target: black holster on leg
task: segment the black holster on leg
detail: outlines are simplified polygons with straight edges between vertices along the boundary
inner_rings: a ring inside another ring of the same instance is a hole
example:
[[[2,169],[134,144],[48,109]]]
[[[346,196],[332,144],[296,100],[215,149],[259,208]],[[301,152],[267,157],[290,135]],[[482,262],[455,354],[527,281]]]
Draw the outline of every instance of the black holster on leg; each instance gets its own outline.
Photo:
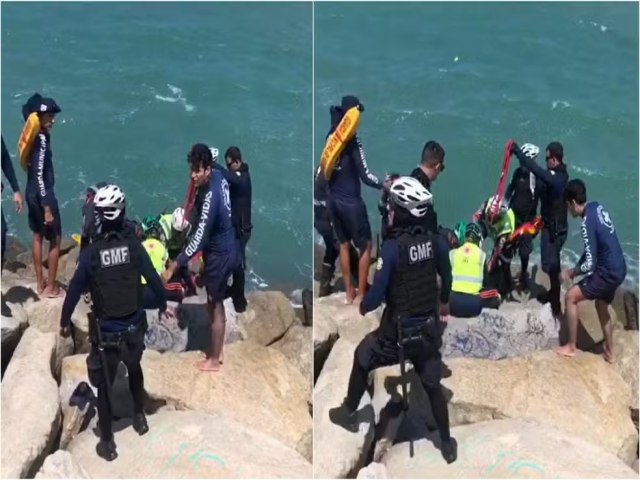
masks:
[[[108,339],[109,341],[105,342],[95,313],[93,311],[88,314],[89,332],[89,338],[91,343],[95,345],[99,353],[100,360],[107,398],[109,405],[112,405],[112,395],[110,377],[106,355],[105,348],[119,348],[120,342],[116,344],[113,343],[113,339]]]
[[[402,408],[405,412],[408,410],[407,383],[405,363],[406,353],[411,357],[415,352],[426,348],[427,343],[431,341],[431,337],[438,334],[437,316],[431,315],[416,317],[399,317],[396,319],[397,329],[397,343],[401,374]],[[410,458],[414,455],[413,441],[410,439]]]

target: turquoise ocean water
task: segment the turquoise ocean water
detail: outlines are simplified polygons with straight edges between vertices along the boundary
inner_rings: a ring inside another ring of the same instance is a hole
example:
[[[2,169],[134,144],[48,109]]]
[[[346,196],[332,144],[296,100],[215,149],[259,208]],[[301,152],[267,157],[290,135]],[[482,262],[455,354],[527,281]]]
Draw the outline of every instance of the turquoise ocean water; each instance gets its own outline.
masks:
[[[86,185],[104,179],[119,183],[128,196],[130,216],[140,218],[182,205],[188,181],[186,155],[192,144],[201,141],[218,148],[222,155],[229,145],[239,145],[252,173],[254,231],[248,247],[248,288],[280,288],[286,290],[310,286],[312,236],[310,163],[312,111],[312,7],[310,3],[3,3],[1,8],[2,42],[2,135],[14,155],[21,124],[20,107],[34,91],[54,97],[63,110],[57,119],[52,138],[56,178],[56,192],[62,212],[64,234],[76,233],[80,226],[80,206]],[[27,216],[11,214],[8,187],[2,199],[11,231],[28,240]],[[22,190],[27,179],[13,157]]]
[[[484,199],[495,192],[505,143],[510,138],[544,147],[553,139],[563,142],[570,176],[585,180],[589,198],[601,202],[609,210],[628,261],[629,280],[638,283],[638,3],[468,3],[340,4],[315,3],[315,108],[314,157],[319,160],[329,122],[328,108],[346,93],[359,95],[366,108],[359,128],[371,170],[379,176],[395,171],[407,173],[417,165],[425,140],[437,139],[446,149],[447,170],[434,185],[435,204],[441,224],[452,226],[458,219],[468,219]],[[572,220],[563,260],[572,263],[582,251],[578,220]],[[375,204],[379,194],[363,186],[374,230],[380,225]]]

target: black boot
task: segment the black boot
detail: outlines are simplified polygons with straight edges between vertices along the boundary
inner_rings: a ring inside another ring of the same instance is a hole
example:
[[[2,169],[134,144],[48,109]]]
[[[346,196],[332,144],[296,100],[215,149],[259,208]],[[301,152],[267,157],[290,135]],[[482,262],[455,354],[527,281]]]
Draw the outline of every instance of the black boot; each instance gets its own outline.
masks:
[[[321,271],[319,291],[318,296],[321,297],[330,295],[333,291],[331,283],[333,276],[334,272],[334,268],[330,265],[323,263],[321,267]]]
[[[133,429],[141,436],[148,432],[149,429],[147,421],[144,413],[135,413],[133,419]]]
[[[452,437],[447,441],[441,441],[441,452],[443,457],[448,464],[453,463],[457,458],[457,441]]]
[[[103,440],[102,438],[96,446],[96,452],[98,456],[109,462],[110,462],[116,459],[118,455],[116,449],[116,443],[112,440]]]
[[[329,409],[329,415],[331,422],[353,433],[358,433],[358,419],[357,412],[351,409],[343,402],[340,406]]]
[[[242,297],[237,297],[239,298],[232,297],[232,301],[234,305],[234,308],[237,313],[243,313],[246,311],[248,303],[246,299],[243,295]]]

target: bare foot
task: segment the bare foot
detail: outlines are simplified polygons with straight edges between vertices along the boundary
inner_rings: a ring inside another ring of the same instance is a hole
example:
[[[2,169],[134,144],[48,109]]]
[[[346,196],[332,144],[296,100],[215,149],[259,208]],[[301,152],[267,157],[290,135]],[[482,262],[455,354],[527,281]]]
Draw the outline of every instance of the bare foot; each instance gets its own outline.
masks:
[[[202,371],[211,372],[215,372],[219,371],[221,367],[220,362],[212,359],[207,359],[197,363],[197,368]]]
[[[610,350],[605,347],[603,354],[603,357],[607,363],[612,363],[614,362],[614,358],[613,354]]]
[[[569,357],[575,357],[576,353],[575,349],[571,348],[568,344],[563,346],[562,346],[555,349],[555,352],[559,355]]]
[[[38,296],[42,295],[44,292],[46,288],[46,280],[43,280],[41,284],[37,286],[37,292]]]

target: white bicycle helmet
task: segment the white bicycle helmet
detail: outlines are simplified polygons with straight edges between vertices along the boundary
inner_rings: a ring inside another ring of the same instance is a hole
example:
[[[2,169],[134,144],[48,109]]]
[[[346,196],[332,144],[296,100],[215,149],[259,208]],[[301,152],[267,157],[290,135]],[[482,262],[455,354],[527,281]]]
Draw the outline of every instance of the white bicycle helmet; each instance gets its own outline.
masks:
[[[522,145],[521,150],[525,156],[531,159],[536,159],[539,153],[539,147],[533,144],[530,143],[526,143]]]
[[[496,196],[492,196],[486,201],[484,210],[485,214],[489,214],[491,211],[495,202],[499,200],[497,198]],[[501,201],[500,204],[498,208],[499,210],[499,214],[503,214],[506,213],[509,207],[506,201]]]
[[[98,218],[112,221],[118,219],[123,214],[125,207],[125,196],[118,186],[111,184],[109,184],[97,190],[94,199],[94,209]]]
[[[432,202],[432,194],[416,179],[412,177],[403,176],[394,181],[389,191],[392,202],[401,207],[407,210],[415,217],[422,217],[426,214],[428,207]]]
[[[189,221],[184,218],[184,209],[180,207],[177,207],[172,214],[171,223],[173,229],[179,232],[181,232],[188,228],[190,225]]]
[[[212,155],[212,161],[216,163],[219,157],[219,151],[218,149],[214,147],[210,147],[210,151]]]

